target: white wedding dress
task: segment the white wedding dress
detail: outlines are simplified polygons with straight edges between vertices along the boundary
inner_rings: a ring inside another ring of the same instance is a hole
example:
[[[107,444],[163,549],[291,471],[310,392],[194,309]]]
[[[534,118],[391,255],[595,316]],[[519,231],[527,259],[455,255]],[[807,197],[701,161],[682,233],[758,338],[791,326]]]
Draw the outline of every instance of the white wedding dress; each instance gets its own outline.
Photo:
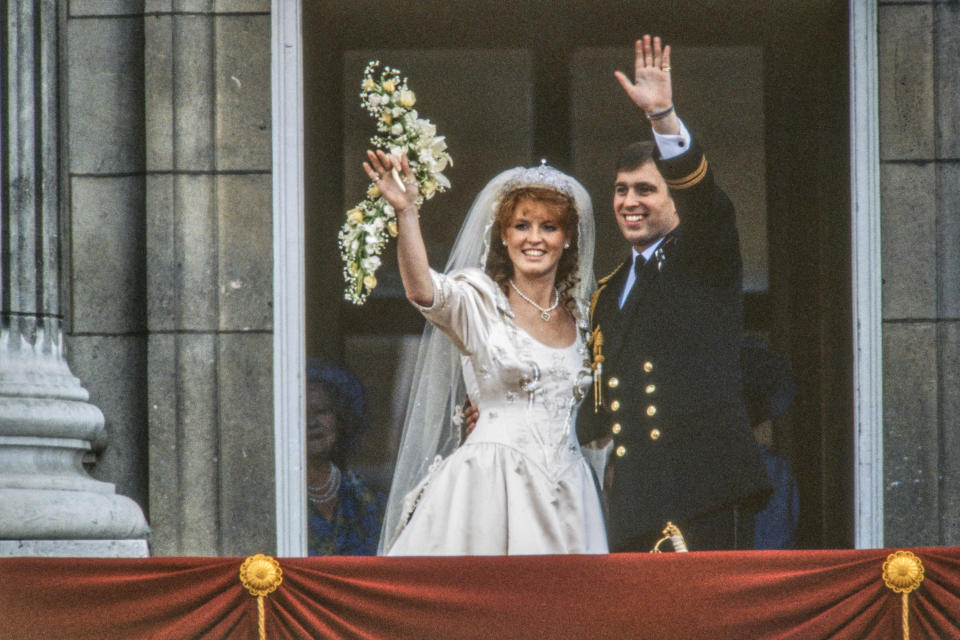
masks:
[[[591,469],[581,453],[574,428],[576,410],[591,382],[584,339],[578,330],[575,342],[564,349],[545,346],[515,325],[507,299],[494,282],[479,269],[465,269],[444,275],[433,272],[435,295],[433,307],[422,310],[426,318],[446,334],[459,349],[467,392],[481,413],[475,429],[463,444],[444,460],[439,459],[423,482],[407,496],[401,528],[387,555],[477,555],[603,553],[608,551],[600,501]]]

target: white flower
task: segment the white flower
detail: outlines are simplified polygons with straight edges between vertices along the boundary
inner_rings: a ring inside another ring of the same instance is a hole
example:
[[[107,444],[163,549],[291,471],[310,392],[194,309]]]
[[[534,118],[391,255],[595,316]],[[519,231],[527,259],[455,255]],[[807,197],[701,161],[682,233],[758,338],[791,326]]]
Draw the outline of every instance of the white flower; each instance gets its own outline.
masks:
[[[377,256],[371,256],[362,261],[362,266],[364,270],[371,273],[375,271],[381,264],[381,259]]]
[[[420,130],[423,136],[428,137],[434,137],[436,134],[436,127],[428,120],[420,120]]]
[[[444,136],[442,136],[433,138],[430,147],[433,152],[437,153],[441,153],[447,149],[447,147]]]
[[[414,92],[407,89],[405,89],[397,93],[399,104],[403,107],[408,108],[412,107],[415,103],[416,99]]]
[[[399,124],[394,124],[390,129],[390,134],[397,136],[402,135],[404,131],[403,126]]]

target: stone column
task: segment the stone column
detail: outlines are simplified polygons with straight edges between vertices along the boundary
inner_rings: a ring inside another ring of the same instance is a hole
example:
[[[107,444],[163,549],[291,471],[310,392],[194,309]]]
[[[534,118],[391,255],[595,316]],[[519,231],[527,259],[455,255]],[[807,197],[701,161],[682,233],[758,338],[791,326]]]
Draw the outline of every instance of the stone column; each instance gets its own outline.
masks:
[[[82,466],[84,452],[105,445],[104,417],[100,410],[87,402],[90,396],[70,370],[65,359],[60,300],[60,201],[57,75],[58,49],[57,1],[3,0],[5,43],[2,64],[2,198],[0,202],[0,395],[0,556],[23,555],[96,556],[146,556],[148,527],[137,503],[115,493],[114,485],[91,479]]]

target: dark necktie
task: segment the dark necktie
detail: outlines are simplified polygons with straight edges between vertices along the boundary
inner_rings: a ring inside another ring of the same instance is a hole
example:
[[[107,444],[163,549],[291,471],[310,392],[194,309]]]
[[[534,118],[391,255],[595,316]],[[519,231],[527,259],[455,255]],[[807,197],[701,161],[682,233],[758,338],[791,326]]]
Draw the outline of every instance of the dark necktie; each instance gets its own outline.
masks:
[[[642,255],[638,255],[634,261],[635,281],[625,300],[622,310],[626,310],[631,306],[631,302],[639,296],[642,296],[656,272],[654,265],[647,264]]]

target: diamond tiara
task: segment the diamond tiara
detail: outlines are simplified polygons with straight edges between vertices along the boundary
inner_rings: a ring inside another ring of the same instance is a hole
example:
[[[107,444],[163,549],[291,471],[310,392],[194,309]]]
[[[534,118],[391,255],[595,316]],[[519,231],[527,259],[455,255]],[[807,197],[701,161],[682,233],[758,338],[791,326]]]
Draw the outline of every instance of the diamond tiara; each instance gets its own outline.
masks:
[[[574,188],[569,176],[548,165],[546,159],[542,159],[539,166],[519,169],[517,173],[504,183],[500,193],[501,197],[513,190],[524,187],[543,187],[555,190],[562,193],[571,199],[575,200]]]

